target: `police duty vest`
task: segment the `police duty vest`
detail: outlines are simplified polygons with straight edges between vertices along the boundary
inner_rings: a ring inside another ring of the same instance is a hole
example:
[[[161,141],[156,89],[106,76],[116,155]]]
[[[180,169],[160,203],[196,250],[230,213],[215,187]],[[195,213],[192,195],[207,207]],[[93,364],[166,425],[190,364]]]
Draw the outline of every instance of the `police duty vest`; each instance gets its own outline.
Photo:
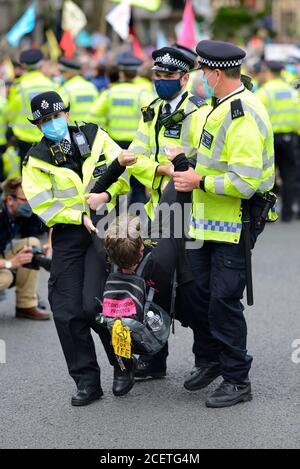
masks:
[[[250,199],[256,192],[263,193],[273,189],[275,178],[274,151],[274,142],[272,126],[267,111],[264,106],[256,96],[248,90],[244,90],[235,94],[219,104],[208,116],[202,132],[200,145],[198,150],[196,172],[200,175],[205,177],[204,186],[205,190],[197,189],[193,191],[193,213],[190,231],[190,235],[196,239],[231,243],[235,244],[239,243],[242,227],[242,199]]]
[[[165,102],[160,99],[155,100],[149,107],[153,112],[152,119],[147,119],[141,118],[138,129],[130,148],[138,157],[137,163],[129,169],[129,173],[138,179],[150,192],[150,199],[145,208],[149,218],[153,219],[155,215],[155,210],[159,202],[163,191],[169,180],[169,176],[159,176],[156,174],[158,165],[170,164],[165,150],[168,145],[182,146],[187,157],[196,157],[202,130],[207,115],[212,108],[201,98],[187,92],[183,94],[182,99],[176,110],[182,110],[187,116],[183,121],[175,125],[172,129],[167,129],[158,122],[159,117],[162,112]]]
[[[280,78],[276,78],[268,82],[261,88],[256,93],[266,107],[270,117],[274,133],[283,133],[298,132],[300,129],[299,106],[299,97],[297,91],[290,85]]]
[[[91,149],[91,153],[84,161],[82,167],[82,180],[76,172],[64,167],[55,165],[53,161],[48,143],[45,139],[32,147],[24,161],[23,172],[23,189],[34,213],[38,215],[48,227],[61,223],[81,225],[82,221],[82,215],[91,213],[84,197],[88,194],[109,163],[119,155],[120,147],[113,142],[106,133],[93,124],[87,124],[79,128],[85,135]],[[108,189],[113,200],[107,206],[109,211],[114,207],[116,202],[115,197],[120,194],[128,192],[130,188],[126,176],[121,178]]]
[[[56,90],[57,86],[54,82],[39,71],[31,71],[20,77],[12,87],[4,111],[6,118],[10,125],[14,134],[19,140],[30,143],[39,142],[43,136],[41,131],[34,125],[29,122],[27,118],[31,116],[31,108],[30,104],[32,99],[38,94],[52,90]]]
[[[67,81],[58,91],[66,105],[70,103],[70,115],[71,123],[74,123],[76,121],[81,122],[85,122],[89,120],[88,118],[91,108],[91,107],[96,100],[98,98],[99,94],[96,88],[92,83],[85,79],[81,76],[75,76]]]
[[[133,139],[137,130],[141,116],[141,108],[149,103],[151,98],[149,94],[133,83],[127,82],[114,84],[110,89],[103,91],[103,92],[92,107],[91,112],[91,120],[104,128],[115,141],[122,141],[131,142]]]

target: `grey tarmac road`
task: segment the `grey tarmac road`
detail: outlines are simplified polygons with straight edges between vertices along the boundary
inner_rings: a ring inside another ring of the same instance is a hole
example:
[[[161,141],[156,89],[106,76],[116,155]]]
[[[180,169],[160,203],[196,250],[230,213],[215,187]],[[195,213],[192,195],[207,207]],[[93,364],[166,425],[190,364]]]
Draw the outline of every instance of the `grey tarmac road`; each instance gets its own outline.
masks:
[[[191,352],[192,336],[189,330],[177,326],[176,334],[170,341],[171,352],[168,363],[168,376],[165,380],[137,383],[128,396],[116,399],[111,393],[112,373],[99,340],[95,337],[99,359],[102,369],[102,383],[105,394],[104,399],[84,408],[72,408],[69,401],[75,387],[68,375],[56,333],[53,321],[43,323],[14,319],[14,294],[10,291],[7,300],[0,303],[0,339],[6,343],[6,364],[0,364],[0,448],[70,448],[121,449],[134,448],[151,449],[252,448],[300,448],[300,364],[294,363],[292,357],[300,359],[300,352],[293,348],[294,341],[300,338],[300,221],[285,225],[278,223],[269,227],[259,241],[254,254],[255,292],[255,307],[246,311],[249,327],[249,349],[255,358],[251,376],[254,394],[253,402],[222,410],[212,410],[205,407],[205,397],[217,385],[218,381],[205,390],[193,393],[183,390],[183,379],[193,366],[193,357]],[[43,272],[40,291],[44,298],[47,293],[47,275]]]

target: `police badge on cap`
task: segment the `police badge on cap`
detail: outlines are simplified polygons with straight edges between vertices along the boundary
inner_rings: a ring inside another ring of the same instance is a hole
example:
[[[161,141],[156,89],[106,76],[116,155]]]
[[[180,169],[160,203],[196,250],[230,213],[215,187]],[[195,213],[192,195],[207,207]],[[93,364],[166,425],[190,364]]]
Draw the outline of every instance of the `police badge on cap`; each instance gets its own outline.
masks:
[[[57,113],[63,111],[68,112],[70,109],[70,105],[66,106],[65,105],[62,99],[58,93],[51,91],[38,94],[31,100],[31,108],[33,119],[27,119],[33,124],[37,124],[38,121],[43,118]]]

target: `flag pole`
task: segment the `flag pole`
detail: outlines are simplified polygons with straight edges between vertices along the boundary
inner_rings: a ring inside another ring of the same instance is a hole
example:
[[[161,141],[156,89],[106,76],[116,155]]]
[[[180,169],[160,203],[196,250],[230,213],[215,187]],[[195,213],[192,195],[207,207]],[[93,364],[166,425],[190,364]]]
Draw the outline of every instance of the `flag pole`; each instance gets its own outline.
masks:
[[[101,16],[100,18],[99,31],[101,35],[106,36],[107,34],[107,29],[106,14],[107,16],[110,0],[104,0],[103,2]]]

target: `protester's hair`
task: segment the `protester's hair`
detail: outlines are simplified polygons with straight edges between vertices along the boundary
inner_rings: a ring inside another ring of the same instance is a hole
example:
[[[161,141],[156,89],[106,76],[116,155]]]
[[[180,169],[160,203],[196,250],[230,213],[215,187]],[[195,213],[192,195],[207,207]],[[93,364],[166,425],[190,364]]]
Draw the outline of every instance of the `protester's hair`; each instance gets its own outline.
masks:
[[[239,79],[241,76],[241,67],[239,66],[237,67],[226,70],[224,70],[224,73],[227,78],[235,79]]]
[[[106,233],[104,244],[108,255],[109,261],[113,264],[117,265],[120,269],[129,269],[140,262],[141,253],[141,249],[143,242],[141,235],[141,222],[139,218],[127,214],[116,218],[114,222],[109,227]]]
[[[137,76],[138,72],[137,70],[122,70],[124,74],[126,80],[130,81],[134,79]]]
[[[17,177],[12,179],[8,179],[3,182],[1,186],[3,191],[3,197],[2,195],[3,200],[7,200],[7,196],[11,196],[15,197],[18,189],[23,187],[22,186],[22,179],[21,177]]]

